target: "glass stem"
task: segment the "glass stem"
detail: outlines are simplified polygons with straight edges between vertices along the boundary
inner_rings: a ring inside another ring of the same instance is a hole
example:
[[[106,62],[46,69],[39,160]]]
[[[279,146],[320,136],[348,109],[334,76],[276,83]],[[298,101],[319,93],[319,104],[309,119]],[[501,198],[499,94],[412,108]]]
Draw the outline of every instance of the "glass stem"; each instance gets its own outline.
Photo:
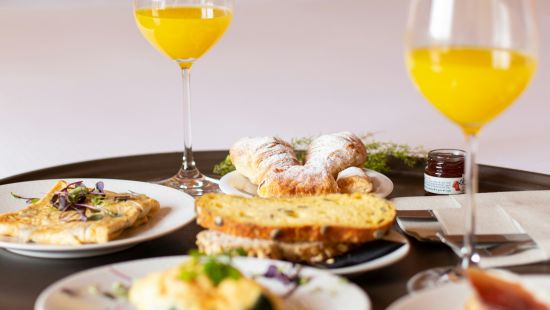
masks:
[[[474,134],[466,134],[467,150],[465,165],[465,186],[467,202],[465,208],[466,215],[464,241],[461,249],[462,259],[461,268],[465,271],[469,266],[476,265],[478,260],[474,251],[475,221],[476,207],[475,194],[478,188],[478,168],[476,163],[476,159],[478,148],[477,136]]]
[[[182,72],[183,92],[184,121],[184,144],[183,159],[182,166],[180,172],[186,171],[190,172],[196,170],[195,162],[194,162],[192,150],[192,142],[191,119],[191,108],[190,85],[190,67],[181,67]]]

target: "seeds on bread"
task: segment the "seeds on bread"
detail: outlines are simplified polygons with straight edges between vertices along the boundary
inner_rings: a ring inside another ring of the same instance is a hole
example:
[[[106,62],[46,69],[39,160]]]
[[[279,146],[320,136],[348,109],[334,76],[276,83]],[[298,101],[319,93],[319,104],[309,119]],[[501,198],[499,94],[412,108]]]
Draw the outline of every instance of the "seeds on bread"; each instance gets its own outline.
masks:
[[[247,198],[233,195],[215,194],[206,194],[195,201],[197,212],[197,223],[206,228],[216,231],[236,236],[290,242],[318,241],[327,242],[362,243],[382,237],[393,223],[396,215],[395,207],[388,200],[369,194],[356,193],[352,194],[333,194],[318,196],[279,198]]]

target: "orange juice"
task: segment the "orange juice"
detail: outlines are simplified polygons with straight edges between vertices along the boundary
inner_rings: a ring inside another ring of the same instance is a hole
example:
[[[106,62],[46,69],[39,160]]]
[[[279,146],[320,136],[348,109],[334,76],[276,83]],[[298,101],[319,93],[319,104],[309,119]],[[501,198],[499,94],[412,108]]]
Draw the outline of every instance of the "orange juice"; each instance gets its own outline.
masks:
[[[499,49],[460,47],[444,47],[442,48],[421,48],[408,51],[406,58],[408,69],[416,85],[429,102],[454,122],[461,126],[466,133],[473,134],[477,133],[481,127],[507,108],[523,91],[535,72],[536,62],[534,58],[511,50]]]
[[[187,7],[175,7],[136,9],[135,16],[139,28],[142,33],[149,42],[158,49],[172,59],[176,60],[182,67],[190,67],[193,62],[199,58],[215,44],[221,37],[228,27],[232,18],[232,14],[230,10],[221,7],[199,6],[191,6]]]

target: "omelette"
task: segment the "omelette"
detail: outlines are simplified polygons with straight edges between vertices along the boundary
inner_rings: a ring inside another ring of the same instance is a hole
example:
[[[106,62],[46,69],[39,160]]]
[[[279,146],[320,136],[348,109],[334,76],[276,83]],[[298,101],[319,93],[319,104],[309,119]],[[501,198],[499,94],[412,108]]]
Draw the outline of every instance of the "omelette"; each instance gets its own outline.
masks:
[[[206,261],[200,261],[195,257],[180,265],[163,271],[150,273],[134,281],[129,292],[129,301],[139,310],[282,310],[284,307],[281,299],[256,282],[254,279],[246,277],[236,268],[213,257],[209,257]]]
[[[24,208],[15,212],[0,214],[0,235],[12,236],[21,242],[31,242],[44,244],[65,245],[74,245],[100,243],[104,243],[117,238],[125,230],[146,223],[160,207],[159,202],[145,195],[130,193],[121,194],[103,190],[102,182],[99,190],[85,187],[82,182],[68,183],[64,181],[58,181],[45,196]]]

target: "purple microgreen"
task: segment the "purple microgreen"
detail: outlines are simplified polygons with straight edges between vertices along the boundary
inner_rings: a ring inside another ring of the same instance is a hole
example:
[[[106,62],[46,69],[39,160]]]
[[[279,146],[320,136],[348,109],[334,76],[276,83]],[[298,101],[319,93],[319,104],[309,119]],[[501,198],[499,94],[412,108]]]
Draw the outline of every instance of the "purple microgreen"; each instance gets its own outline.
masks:
[[[89,209],[94,211],[98,211],[98,212],[103,210],[104,209],[100,208],[90,205],[79,203],[75,204],[74,203],[74,207],[84,209]]]
[[[66,196],[65,195],[61,195],[59,196],[58,197],[58,209],[61,211],[66,211],[69,206],[69,202]]]
[[[74,289],[66,288],[65,287],[61,289],[61,293],[63,293],[71,297],[78,297],[78,295],[77,291],[73,290]]]
[[[296,290],[299,286],[309,282],[310,278],[300,276],[301,269],[301,265],[294,265],[292,269],[291,269],[285,273],[281,269],[274,265],[270,265],[266,271],[263,275],[263,277],[272,279],[280,281],[283,285],[292,285],[292,287],[281,297],[286,298],[292,295]]]
[[[77,182],[68,183],[64,188],[60,190],[60,192],[67,191],[68,191],[69,188],[74,187],[78,187],[78,186],[83,184],[83,181],[75,181]]]
[[[80,209],[76,208],[77,209],[73,209],[80,215],[80,221],[86,222],[88,218],[85,213],[85,210]]]
[[[16,198],[17,199],[24,199],[27,204],[33,204],[39,201],[40,199],[41,198],[37,198],[23,197],[12,192],[11,193],[12,197]]]
[[[133,279],[132,277],[110,266],[109,271],[112,273],[116,276],[125,281],[129,283],[130,284],[132,283]]]
[[[94,189],[87,194],[93,195],[100,196],[105,196],[104,185],[105,184],[101,181],[100,181],[96,183]]]
[[[95,188],[99,193],[104,193],[104,182],[100,181],[96,183]]]
[[[143,194],[135,192],[131,190],[128,190],[128,192],[135,196],[138,196],[143,195]]]

